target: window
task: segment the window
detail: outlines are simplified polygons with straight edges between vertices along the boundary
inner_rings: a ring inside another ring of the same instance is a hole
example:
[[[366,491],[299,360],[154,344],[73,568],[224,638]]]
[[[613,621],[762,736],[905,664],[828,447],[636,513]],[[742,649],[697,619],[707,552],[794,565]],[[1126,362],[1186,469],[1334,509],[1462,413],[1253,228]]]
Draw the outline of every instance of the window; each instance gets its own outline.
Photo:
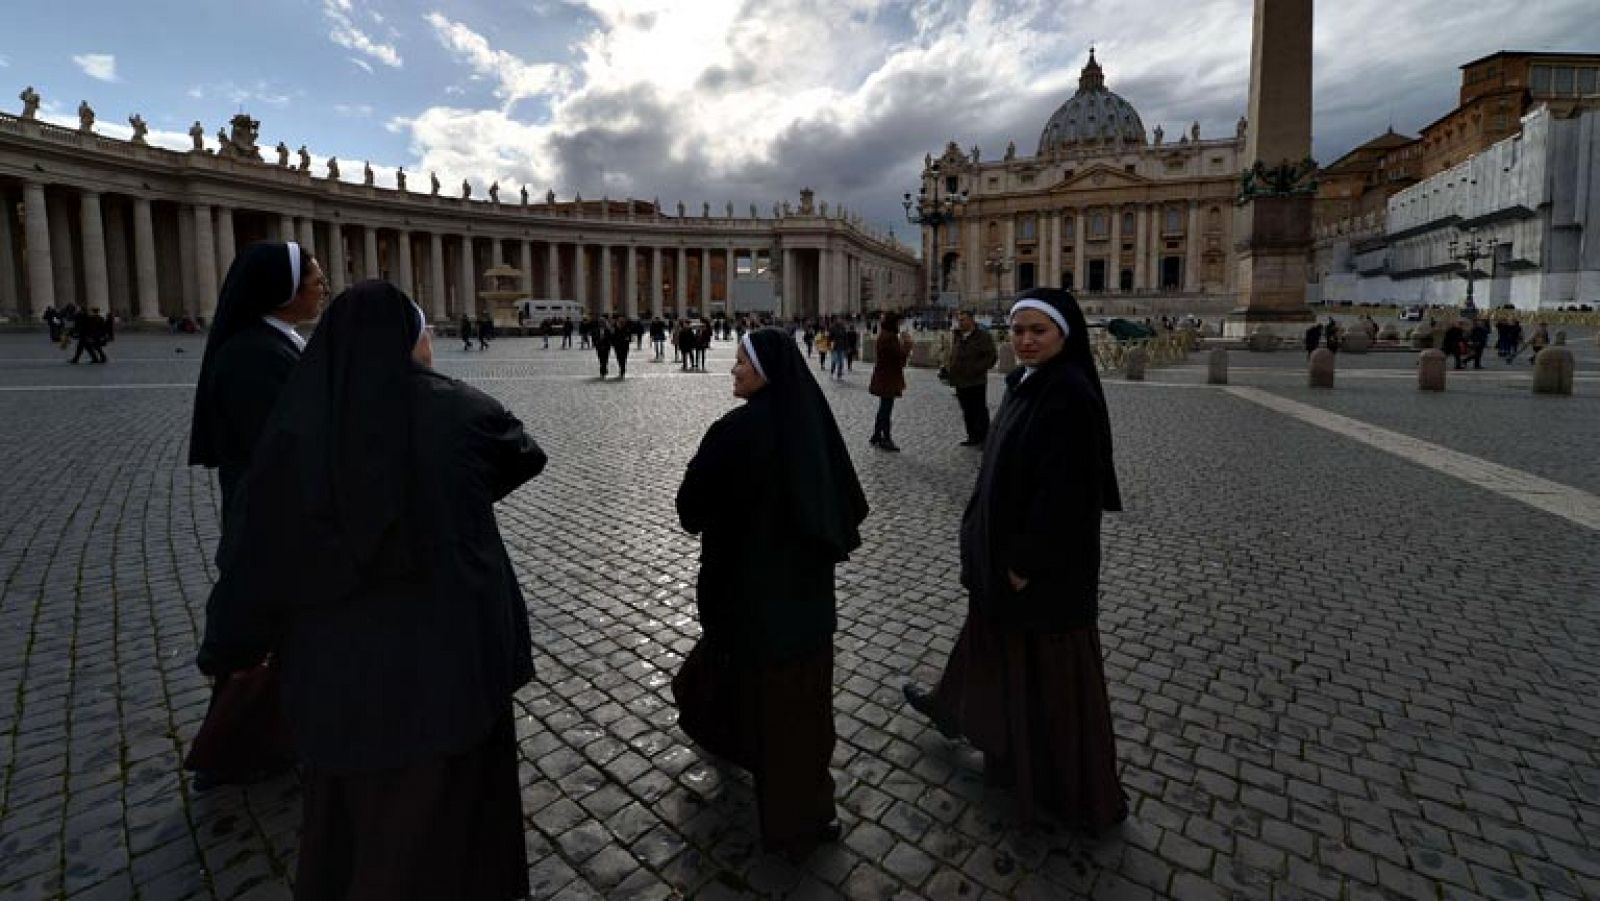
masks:
[[[1181,209],[1174,207],[1167,207],[1164,212],[1164,226],[1163,231],[1168,234],[1177,234],[1182,232],[1182,220]]]
[[[1036,287],[1035,265],[1032,263],[1022,263],[1017,266],[1017,291],[1024,291],[1029,290]]]
[[[1132,174],[1136,174],[1137,169],[1136,164],[1125,164],[1124,169],[1126,173]]]
[[[1573,67],[1555,67],[1553,74],[1552,93],[1561,96],[1571,96],[1574,92],[1574,77],[1575,73]]]
[[[988,180],[988,184],[989,188],[993,189],[998,187],[999,183],[998,177],[991,176]]]
[[[1600,82],[1600,70],[1593,68],[1583,68],[1577,70],[1577,94],[1586,96],[1597,93],[1597,82]]]
[[[1033,184],[1035,180],[1035,175],[1031,173],[1025,173],[1020,176],[1020,180],[1022,184]]]
[[[1062,238],[1065,240],[1073,240],[1075,232],[1075,219],[1071,216],[1064,216],[1062,219]]]
[[[1531,89],[1535,95],[1544,95],[1550,92],[1552,77],[1551,66],[1532,66]]]
[[[961,231],[959,222],[951,222],[948,227],[947,235],[948,233],[947,243],[952,244],[959,244],[960,240]]]
[[[1027,241],[1032,241],[1037,239],[1037,218],[1031,215],[1027,215],[1018,218],[1018,240]]]
[[[959,178],[954,176],[946,177],[945,184],[946,193],[954,195],[958,192]]]
[[[1134,212],[1123,212],[1122,219],[1121,233],[1125,236],[1130,236],[1135,234],[1137,230],[1137,220]]]
[[[1106,214],[1102,212],[1098,212],[1091,215],[1090,222],[1090,238],[1096,240],[1103,240],[1108,237],[1108,218]]]

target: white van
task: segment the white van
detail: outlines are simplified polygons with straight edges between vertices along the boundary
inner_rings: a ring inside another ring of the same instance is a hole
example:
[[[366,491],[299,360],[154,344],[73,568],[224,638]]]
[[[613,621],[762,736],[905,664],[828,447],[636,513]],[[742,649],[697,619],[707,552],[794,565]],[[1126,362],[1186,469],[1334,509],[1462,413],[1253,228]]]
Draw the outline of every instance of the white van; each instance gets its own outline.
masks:
[[[584,315],[583,307],[574,300],[548,300],[522,299],[515,302],[515,307],[520,324],[528,326],[537,326],[548,320],[572,319],[575,323],[581,320]]]

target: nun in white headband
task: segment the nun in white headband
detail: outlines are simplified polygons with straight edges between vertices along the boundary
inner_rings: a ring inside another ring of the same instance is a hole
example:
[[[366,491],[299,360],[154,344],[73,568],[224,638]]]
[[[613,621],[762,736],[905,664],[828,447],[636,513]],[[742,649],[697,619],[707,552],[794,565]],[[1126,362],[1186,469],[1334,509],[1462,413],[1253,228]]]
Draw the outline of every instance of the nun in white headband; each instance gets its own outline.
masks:
[[[311,252],[296,243],[265,242],[248,245],[232,262],[211,320],[193,407],[189,464],[218,469],[224,527],[234,518],[240,486],[261,433],[306,344],[292,326],[317,316],[327,292],[322,272]],[[233,672],[218,672],[207,717],[193,744],[185,765],[195,772],[193,786],[199,790],[222,784],[245,782],[288,768],[293,762],[288,737],[278,705],[275,673],[257,658]]]
[[[684,732],[704,750],[748,770],[754,778],[762,839],[768,849],[799,853],[838,834],[829,764],[835,741],[831,703],[835,610],[834,569],[861,543],[858,529],[869,508],[830,408],[790,333],[765,327],[741,338],[733,371],[734,394],[746,402],[711,425],[689,466],[675,501],[682,526],[702,539],[696,599],[703,634],[671,684]]]
[[[1097,626],[1102,512],[1121,510],[1106,403],[1090,350],[1084,318],[1070,292],[1038,288],[1020,296],[1010,312],[1011,342],[1021,365],[1007,377],[1006,394],[989,435],[981,468],[960,528],[961,579],[969,597],[968,617],[936,691],[906,685],[907,700],[949,738],[963,736],[983,752],[989,782],[1013,787],[1025,819],[1043,811],[1095,833],[1125,818],[1128,807],[1117,778],[1115,747]]]

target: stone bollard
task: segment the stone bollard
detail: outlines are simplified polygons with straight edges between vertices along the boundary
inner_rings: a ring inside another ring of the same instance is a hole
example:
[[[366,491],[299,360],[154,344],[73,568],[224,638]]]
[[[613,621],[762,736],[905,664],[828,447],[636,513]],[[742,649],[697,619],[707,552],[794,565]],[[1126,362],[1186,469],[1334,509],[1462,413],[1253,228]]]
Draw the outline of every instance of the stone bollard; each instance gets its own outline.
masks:
[[[936,349],[934,342],[930,341],[917,341],[913,345],[909,361],[910,366],[918,368],[927,368],[937,365],[935,361]]]
[[[1559,330],[1554,334],[1553,344],[1559,346],[1567,344],[1567,332],[1564,330]]]
[[[1309,357],[1308,372],[1309,386],[1313,388],[1334,388],[1335,354],[1324,346],[1313,351]]]
[[[1366,331],[1359,329],[1352,329],[1342,336],[1340,346],[1342,352],[1356,354],[1367,354],[1372,346],[1372,339]]]
[[[1208,384],[1215,385],[1228,385],[1228,351],[1223,348],[1215,348],[1210,353],[1208,363]]]
[[[1412,332],[1410,338],[1413,349],[1424,350],[1433,348],[1434,344],[1434,339],[1433,330],[1424,326],[1416,329]]]
[[[1017,363],[1014,349],[1009,342],[1001,342],[997,348],[997,367],[999,371],[1008,373],[1016,368]]]
[[[1446,357],[1442,351],[1435,349],[1423,350],[1419,355],[1418,372],[1418,389],[1425,391],[1444,391],[1446,376]]]
[[[1125,361],[1125,376],[1128,381],[1144,381],[1147,361],[1147,350],[1142,347],[1136,347],[1128,352]]]
[[[1535,359],[1533,377],[1533,393],[1540,394],[1571,395],[1573,391],[1574,373],[1574,358],[1570,349],[1557,345],[1548,347],[1541,351]]]
[[[1275,351],[1280,343],[1279,337],[1269,332],[1263,327],[1257,327],[1256,331],[1249,336],[1246,341],[1247,349],[1253,352],[1268,352]]]
[[[1400,332],[1397,326],[1393,322],[1384,324],[1381,328],[1378,335],[1378,339],[1384,341],[1395,341],[1400,339]]]

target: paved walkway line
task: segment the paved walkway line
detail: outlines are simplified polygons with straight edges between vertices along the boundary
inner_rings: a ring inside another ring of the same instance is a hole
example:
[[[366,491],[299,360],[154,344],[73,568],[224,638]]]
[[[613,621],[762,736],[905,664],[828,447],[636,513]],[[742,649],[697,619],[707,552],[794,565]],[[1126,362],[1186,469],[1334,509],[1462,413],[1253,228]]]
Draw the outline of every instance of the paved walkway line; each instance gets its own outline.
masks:
[[[13,392],[38,392],[76,390],[115,390],[161,388],[181,388],[194,389],[195,383],[126,383],[104,384],[13,386],[0,386],[0,393]]]
[[[1600,531],[1600,498],[1587,492],[1444,447],[1250,387],[1233,386],[1222,389],[1229,394],[1349,438],[1565,519],[1592,530]]]

